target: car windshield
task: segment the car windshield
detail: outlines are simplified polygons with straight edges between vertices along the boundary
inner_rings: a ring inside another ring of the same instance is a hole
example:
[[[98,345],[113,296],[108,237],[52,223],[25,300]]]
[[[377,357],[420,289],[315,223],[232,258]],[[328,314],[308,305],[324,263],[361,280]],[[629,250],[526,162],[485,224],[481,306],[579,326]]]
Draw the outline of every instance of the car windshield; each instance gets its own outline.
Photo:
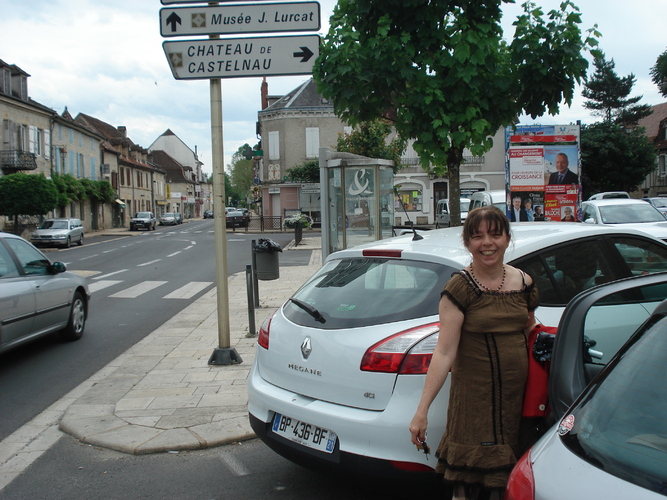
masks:
[[[621,204],[617,205],[607,205],[599,207],[602,222],[606,224],[656,222],[664,222],[665,218],[662,214],[649,204]]]
[[[653,201],[654,206],[662,208],[667,207],[667,199],[659,198],[654,198]]]
[[[417,261],[374,258],[349,258],[329,262],[314,275],[293,297],[298,303],[288,302],[283,309],[287,318],[300,325],[328,329],[355,328],[436,315],[438,311],[439,293],[445,283],[456,269],[439,264]],[[322,316],[319,320],[298,302],[309,306]]]
[[[667,477],[667,436],[665,422],[667,411],[667,400],[664,395],[667,384],[667,371],[664,364],[667,359],[667,317],[657,314],[651,321],[643,326],[634,343],[620,356],[602,381],[574,407],[568,418],[575,423],[570,432],[563,431],[563,442],[574,453],[596,466],[611,474],[650,490],[664,494]]]
[[[58,221],[46,220],[48,221],[44,221],[40,226],[39,229],[68,229],[68,222],[66,221]]]
[[[231,212],[227,212],[227,217],[230,217],[243,216],[243,213],[239,211],[229,211]]]
[[[135,214],[135,218],[150,218],[150,213],[148,212],[139,212]]]
[[[172,217],[173,219],[174,215],[173,213],[165,213],[163,216],[163,218]]]

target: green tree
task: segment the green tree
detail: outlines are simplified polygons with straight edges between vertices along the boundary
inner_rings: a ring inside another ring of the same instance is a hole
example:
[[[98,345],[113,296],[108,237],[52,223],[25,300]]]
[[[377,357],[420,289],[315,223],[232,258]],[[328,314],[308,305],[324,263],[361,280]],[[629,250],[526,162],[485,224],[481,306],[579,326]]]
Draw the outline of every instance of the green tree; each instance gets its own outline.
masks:
[[[531,1],[524,4],[524,12],[514,23],[515,31],[512,43],[507,43],[501,25],[501,0],[463,2],[456,0],[339,0],[330,21],[330,29],[320,50],[320,55],[314,69],[314,77],[323,96],[332,99],[336,114],[351,125],[384,117],[392,120],[400,137],[412,138],[423,168],[441,175],[448,172],[450,199],[460,199],[459,172],[465,148],[475,155],[482,155],[492,147],[492,137],[499,128],[513,123],[524,112],[535,118],[546,113],[557,114],[562,103],[571,104],[576,84],[584,78],[588,64],[582,52],[595,48],[599,34],[593,29],[582,35],[579,9],[568,0],[561,3],[560,8],[546,14]],[[455,203],[451,213],[452,221],[460,221],[460,207]]]
[[[69,174],[53,174],[52,179],[56,187],[58,196],[57,205],[59,207],[65,207],[76,201],[81,201],[86,199],[86,191],[84,186],[79,179],[76,178]]]
[[[319,160],[318,159],[307,161],[300,165],[287,169],[287,174],[293,182],[314,183],[320,183]]]
[[[397,172],[401,166],[401,154],[405,149],[407,141],[397,137],[392,140],[387,144],[386,139],[393,131],[390,123],[384,119],[377,119],[369,122],[363,122],[353,129],[350,134],[339,134],[336,147],[337,151],[347,152],[372,158],[378,158],[392,160],[394,163],[394,172]]]
[[[237,150],[232,156],[232,163],[228,166],[229,176],[231,184],[231,191],[226,191],[227,198],[231,197],[236,200],[236,204],[242,200],[244,205],[249,192],[253,185],[254,179],[254,161],[246,159],[244,154],[246,150],[252,148],[246,143]]]
[[[32,175],[21,172],[0,177],[0,214],[14,218],[14,227],[18,230],[18,215],[44,215],[56,207],[58,196],[57,190],[53,182],[45,178],[43,174]]]
[[[662,96],[667,98],[667,49],[662,54],[658,56],[657,60],[650,73],[653,81],[658,87]]]
[[[592,110],[593,116],[601,116],[605,122],[621,124],[627,126],[635,123],[640,119],[653,113],[650,106],[637,104],[644,96],[628,97],[636,81],[635,74],[620,78],[616,73],[614,60],[607,61],[603,53],[594,59],[595,72],[585,83],[582,94],[587,100],[584,104],[585,108]]]
[[[100,203],[111,203],[116,199],[115,192],[110,182],[105,180],[99,181],[84,178],[79,181],[83,187],[84,193],[84,199],[89,199],[94,200]]]
[[[636,190],[644,180],[646,176],[655,169],[655,160],[656,156],[654,147],[648,140],[643,129],[639,128],[629,133],[621,125],[604,122],[581,126],[581,150],[583,198],[587,199],[590,195],[599,192],[620,190],[630,192]]]

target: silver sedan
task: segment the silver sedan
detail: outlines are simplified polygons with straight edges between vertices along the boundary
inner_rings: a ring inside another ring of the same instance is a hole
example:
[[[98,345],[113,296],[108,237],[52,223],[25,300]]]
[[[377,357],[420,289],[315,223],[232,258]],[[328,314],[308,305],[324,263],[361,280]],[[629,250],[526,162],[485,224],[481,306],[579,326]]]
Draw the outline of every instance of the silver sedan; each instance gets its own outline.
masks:
[[[63,262],[52,262],[34,246],[19,236],[0,232],[0,353],[42,336],[57,332],[64,341],[78,340],[84,332],[90,295],[85,279],[67,271]]]

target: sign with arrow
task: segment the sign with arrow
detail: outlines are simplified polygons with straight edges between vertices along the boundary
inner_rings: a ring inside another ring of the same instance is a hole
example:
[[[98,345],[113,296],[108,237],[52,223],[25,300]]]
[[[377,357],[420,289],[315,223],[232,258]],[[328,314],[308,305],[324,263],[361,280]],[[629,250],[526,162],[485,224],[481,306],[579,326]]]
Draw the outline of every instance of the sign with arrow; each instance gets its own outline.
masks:
[[[228,35],[246,33],[288,32],[301,31],[318,31],[320,27],[320,6],[318,2],[305,2],[278,3],[266,4],[248,4],[238,5],[165,8],[160,10],[160,28],[162,37],[168,37],[192,35]]]
[[[234,38],[205,40],[167,41],[162,44],[174,78],[183,80],[196,79],[277,76],[311,74],[314,62],[319,54],[320,37],[316,34],[291,36],[244,38]]]

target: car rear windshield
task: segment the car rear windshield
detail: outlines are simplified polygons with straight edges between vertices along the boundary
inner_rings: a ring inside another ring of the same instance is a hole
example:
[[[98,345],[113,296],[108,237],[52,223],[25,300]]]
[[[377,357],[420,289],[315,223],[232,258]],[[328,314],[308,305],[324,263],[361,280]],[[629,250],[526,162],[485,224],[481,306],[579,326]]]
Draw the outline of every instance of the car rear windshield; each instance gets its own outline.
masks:
[[[284,313],[287,318],[300,325],[324,329],[334,329],[355,328],[425,317],[437,314],[440,292],[451,275],[456,269],[438,264],[418,261],[377,258],[349,258],[329,262],[314,275],[293,297],[284,307]]]
[[[574,428],[562,438],[568,448],[587,461],[611,474],[650,490],[664,494],[667,481],[667,427],[665,423],[667,412],[667,400],[664,395],[667,384],[667,371],[664,364],[667,359],[667,318],[657,315],[644,328],[640,337],[618,360],[599,385],[573,409]]]

